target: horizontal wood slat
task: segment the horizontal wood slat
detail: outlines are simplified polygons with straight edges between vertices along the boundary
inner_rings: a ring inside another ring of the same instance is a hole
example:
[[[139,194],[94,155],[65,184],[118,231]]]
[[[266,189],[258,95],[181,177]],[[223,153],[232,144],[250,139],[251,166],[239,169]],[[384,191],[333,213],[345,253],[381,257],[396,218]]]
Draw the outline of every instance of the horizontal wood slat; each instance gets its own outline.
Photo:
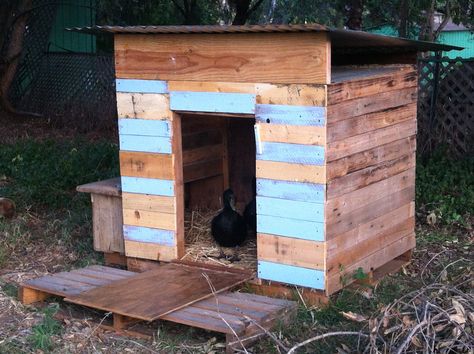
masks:
[[[331,161],[379,146],[385,144],[411,136],[416,134],[417,125],[415,120],[407,120],[407,121],[397,124],[389,126],[345,139],[327,144],[327,161]]]
[[[173,214],[176,212],[175,207],[175,197],[160,196],[154,195],[141,194],[127,193],[122,193],[122,204],[124,209],[136,209],[157,212]]]
[[[175,111],[198,112],[228,113],[243,114],[255,114],[255,95],[239,93],[202,92],[180,91],[170,92],[170,108]]]
[[[290,144],[271,142],[262,143],[262,152],[256,155],[257,160],[274,161],[293,163],[297,163],[307,165],[323,165],[325,157],[324,148],[325,147],[314,145]]]
[[[166,261],[170,261],[178,258],[177,247],[172,247],[155,244],[151,243],[137,242],[138,241],[125,240],[125,253],[127,257],[135,257],[143,259],[155,260]]]
[[[324,203],[314,203],[266,197],[262,196],[257,196],[256,201],[257,215],[265,215],[286,218],[319,222],[324,222]]]
[[[328,142],[333,142],[372,131],[399,123],[406,120],[416,121],[416,103],[412,103],[407,105],[388,109],[350,118],[328,124],[327,127],[328,136],[327,138]]]
[[[325,262],[325,254],[324,250],[325,244],[322,242],[318,242],[292,238],[260,233],[257,236],[257,245],[258,259],[275,263],[292,265],[306,268],[323,270]]]
[[[187,165],[203,161],[215,160],[223,157],[224,151],[224,144],[217,144],[215,145],[207,145],[199,147],[193,149],[183,150],[182,157],[183,165]]]
[[[174,172],[172,155],[168,154],[159,154],[138,152],[120,151],[120,170],[122,176],[137,177],[155,179],[170,180],[174,179]]]
[[[298,182],[304,182],[320,184],[324,184],[326,181],[326,166],[308,165],[271,161],[256,160],[256,178],[263,179],[268,179],[289,181]]]
[[[326,142],[326,131],[325,127],[286,125],[259,123],[260,139],[264,142],[276,142],[296,144],[314,145],[325,146]]]
[[[172,180],[163,180],[146,178],[122,176],[121,179],[121,185],[123,193],[124,192],[155,195],[170,196],[174,196],[174,184]]]
[[[265,215],[257,215],[257,232],[277,235],[315,241],[324,241],[324,222],[317,222],[293,219],[285,217],[280,217]]]
[[[171,133],[170,122],[166,120],[135,119],[121,118],[118,122],[119,134],[132,135],[146,136],[159,137],[170,137]]]
[[[237,34],[167,34],[152,35],[148,34],[123,34],[115,36],[115,60],[116,76],[120,78],[203,81],[292,83],[326,83],[330,80],[328,56],[328,42],[326,33],[249,33],[244,36]]]
[[[119,118],[139,119],[160,120],[171,120],[171,112],[169,108],[169,96],[164,94],[125,93],[117,92],[117,109]]]
[[[120,150],[125,151],[131,151],[144,152],[164,154],[171,154],[171,139],[167,137],[139,136],[140,135],[127,135],[121,134],[119,137]]]
[[[326,167],[326,175],[328,181],[368,167],[377,165],[383,162],[396,159],[408,154],[416,149],[416,138],[414,135],[407,138],[402,139],[367,150],[349,155],[337,160],[327,162]]]
[[[377,93],[373,95],[354,99],[341,102],[327,107],[327,120],[328,124],[338,121],[361,115],[383,110],[399,106],[403,106],[411,103],[416,102],[417,92],[416,86],[397,90],[398,91]]]
[[[307,126],[324,126],[326,118],[326,107],[304,106],[278,105],[262,104],[257,104],[255,110],[255,117],[257,122],[288,125]]]
[[[325,276],[323,271],[301,267],[265,261],[258,261],[258,276],[260,279],[264,279],[296,285],[318,289],[325,289]]]
[[[125,225],[135,226],[139,226],[176,231],[176,214],[171,214],[135,209],[123,209],[123,219]]]
[[[411,153],[400,158],[381,163],[377,165],[368,167],[364,169],[356,171],[341,177],[329,181],[327,185],[327,200],[332,199],[339,196],[364,187],[390,177],[408,169],[415,167],[416,160],[416,156],[415,152],[411,152]]]
[[[219,175],[223,173],[223,159],[215,159],[217,160],[212,160],[200,162],[195,163],[186,165],[183,168],[183,177],[184,183],[190,182],[202,179]]]
[[[147,80],[125,79],[116,79],[116,92],[124,92],[147,93],[168,93],[167,83],[166,81],[154,80]]]
[[[257,179],[257,196],[262,196],[292,200],[312,202],[324,202],[325,192],[325,186],[320,184],[305,183],[276,180],[262,179]]]
[[[125,240],[141,242],[153,243],[166,246],[176,246],[175,232],[168,230],[153,228],[138,226],[124,225],[123,231]]]

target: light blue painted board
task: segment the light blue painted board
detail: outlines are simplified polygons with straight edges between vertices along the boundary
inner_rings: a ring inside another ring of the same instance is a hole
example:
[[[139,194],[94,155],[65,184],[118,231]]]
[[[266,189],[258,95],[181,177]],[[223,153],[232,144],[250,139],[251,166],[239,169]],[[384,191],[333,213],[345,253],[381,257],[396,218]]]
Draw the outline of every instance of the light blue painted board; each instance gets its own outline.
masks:
[[[258,278],[275,281],[317,289],[324,289],[325,285],[325,276],[323,271],[312,269],[288,265],[265,261],[258,261]]]
[[[149,136],[129,135],[125,135],[121,134],[119,137],[120,145],[120,150],[125,151],[135,151],[144,152],[159,153],[168,154],[172,153],[171,140],[169,137],[155,137]]]
[[[257,195],[262,196],[285,199],[289,200],[302,201],[316,203],[323,203],[325,195],[325,186],[320,184],[298,182],[284,181],[268,179],[257,179]]]
[[[304,106],[276,105],[265,104],[257,104],[255,110],[256,122],[279,124],[310,126],[324,126],[326,114],[326,107]]]
[[[128,79],[116,79],[116,91],[119,92],[144,93],[167,93],[168,89],[167,82],[158,80],[150,80]]]
[[[324,203],[314,203],[281,199],[257,196],[256,201],[257,211],[257,215],[264,215],[280,217],[300,220],[304,220],[316,222],[324,222]]]
[[[266,142],[262,144],[262,149],[261,153],[256,155],[257,160],[276,161],[280,162],[297,163],[308,165],[324,165],[324,147],[312,145],[294,144],[270,142]]]
[[[164,180],[147,178],[135,177],[122,176],[121,179],[122,192],[145,194],[157,195],[168,196],[174,196],[174,181],[170,180]]]
[[[158,229],[154,228],[142,227],[136,226],[124,225],[123,228],[124,237],[126,240],[158,244],[166,246],[176,246],[175,235],[174,231]]]
[[[118,121],[119,130],[119,134],[130,135],[134,135],[162,137],[170,137],[171,133],[170,122],[166,120],[159,120],[137,119],[120,118]]]
[[[205,112],[248,114],[255,114],[255,109],[256,95],[252,94],[234,93],[197,92],[180,91],[172,92],[170,94],[170,106],[171,110],[182,111]]]
[[[302,239],[316,241],[324,241],[324,223],[301,220],[257,214],[257,233],[265,233]]]

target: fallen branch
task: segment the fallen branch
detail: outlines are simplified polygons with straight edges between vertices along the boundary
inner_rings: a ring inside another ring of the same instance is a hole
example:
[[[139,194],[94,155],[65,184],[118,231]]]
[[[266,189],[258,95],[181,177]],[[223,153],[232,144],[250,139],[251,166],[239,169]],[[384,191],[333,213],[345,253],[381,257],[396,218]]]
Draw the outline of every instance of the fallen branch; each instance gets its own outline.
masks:
[[[313,342],[326,338],[336,336],[347,336],[356,335],[360,337],[369,338],[369,335],[359,332],[341,331],[339,332],[333,332],[327,333],[313,337],[302,342],[292,347],[287,353],[288,354],[293,354],[297,349],[302,347],[312,342]]]

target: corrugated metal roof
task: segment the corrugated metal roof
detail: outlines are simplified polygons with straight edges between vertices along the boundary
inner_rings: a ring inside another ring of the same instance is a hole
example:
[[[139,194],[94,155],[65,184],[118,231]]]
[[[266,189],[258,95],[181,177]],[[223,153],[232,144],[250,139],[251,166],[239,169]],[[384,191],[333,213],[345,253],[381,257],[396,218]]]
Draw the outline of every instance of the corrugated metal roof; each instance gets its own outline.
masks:
[[[325,32],[329,33],[333,47],[338,48],[373,48],[377,47],[386,48],[396,48],[415,51],[461,50],[461,47],[450,46],[437,43],[412,40],[401,38],[381,35],[359,31],[340,29],[333,29],[323,25],[317,24],[297,24],[293,25],[251,25],[239,26],[227,25],[189,26],[101,26],[68,28],[68,30],[76,31],[86,33],[100,33],[102,32],[118,34],[179,34],[202,33],[264,33],[287,32]]]

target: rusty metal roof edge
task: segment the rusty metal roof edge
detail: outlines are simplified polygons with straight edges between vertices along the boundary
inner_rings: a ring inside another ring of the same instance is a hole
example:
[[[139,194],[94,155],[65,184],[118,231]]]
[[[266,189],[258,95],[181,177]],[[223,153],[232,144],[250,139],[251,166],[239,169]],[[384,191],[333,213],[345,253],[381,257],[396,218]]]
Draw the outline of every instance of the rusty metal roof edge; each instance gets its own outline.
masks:
[[[352,30],[332,28],[318,24],[290,24],[286,25],[246,25],[242,26],[226,25],[185,26],[102,26],[78,27],[68,28],[65,30],[84,33],[95,34],[100,33],[125,34],[179,34],[202,33],[257,33],[292,32],[328,32],[332,39],[357,39],[373,41],[373,46],[401,47],[405,46],[410,47],[415,47],[421,51],[433,51],[440,50],[447,51],[465,49],[461,47],[454,46],[432,42],[416,40]],[[344,43],[343,47],[351,48],[351,46]],[[362,47],[364,46],[358,45],[354,47]]]

